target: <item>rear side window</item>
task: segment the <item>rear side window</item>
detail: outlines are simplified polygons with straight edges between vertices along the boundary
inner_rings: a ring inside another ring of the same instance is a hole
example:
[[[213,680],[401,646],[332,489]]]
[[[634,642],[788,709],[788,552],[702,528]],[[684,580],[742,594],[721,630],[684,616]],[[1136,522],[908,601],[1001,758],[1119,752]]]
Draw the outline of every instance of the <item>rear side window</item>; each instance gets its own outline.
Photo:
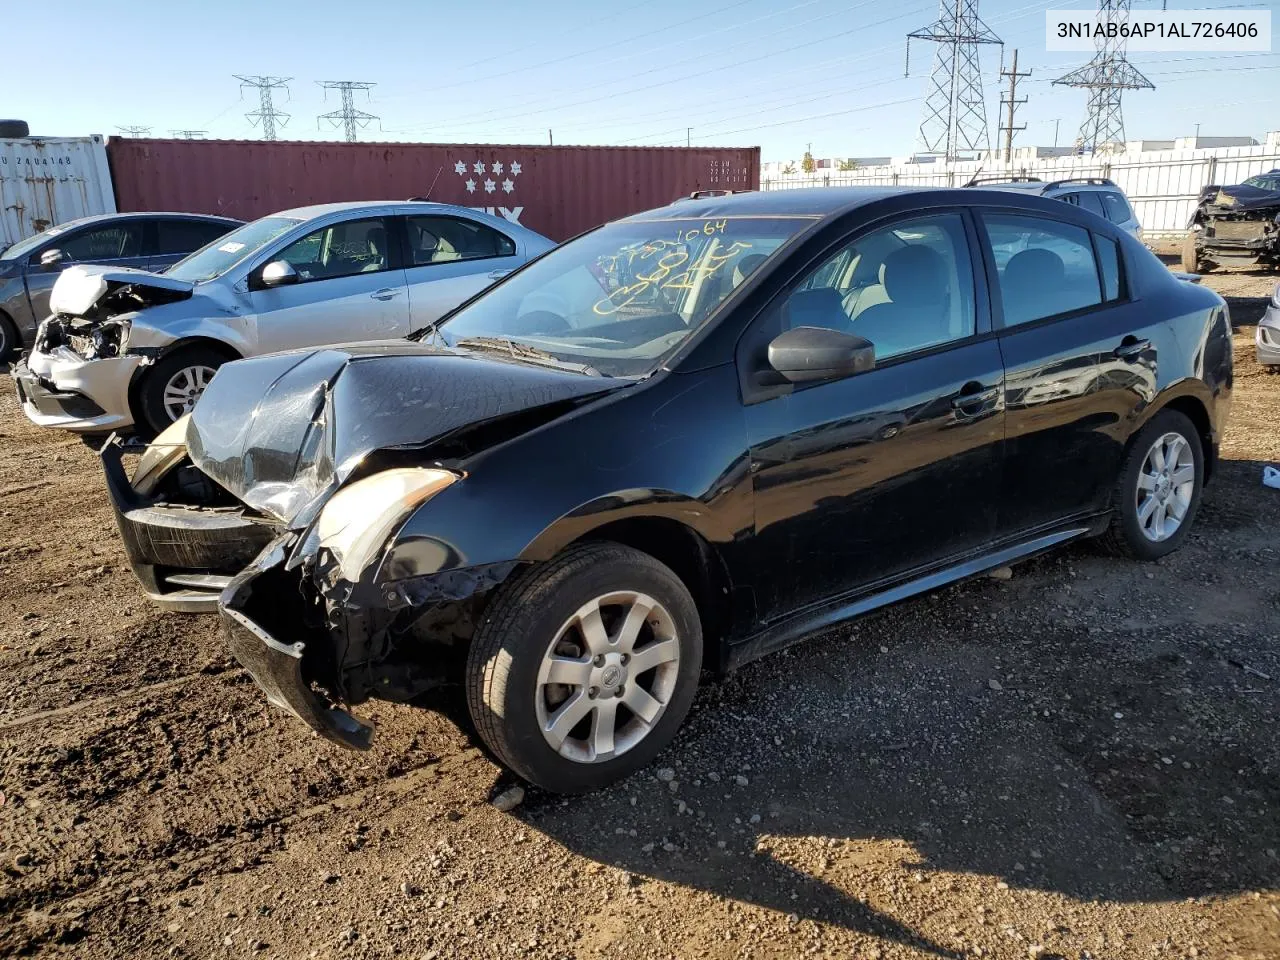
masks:
[[[156,247],[153,253],[161,255],[187,254],[197,250],[228,232],[234,225],[203,221],[188,221],[173,219],[161,219],[156,221]]]
[[[1103,285],[1103,292],[1104,300],[1108,302],[1121,299],[1122,282],[1119,250],[1117,242],[1112,239],[1095,234],[1094,237]]]
[[[996,263],[1004,326],[1009,327],[1086,308],[1103,302],[1098,271],[1089,232],[1081,227],[1026,215],[983,215],[983,221]]]
[[[1097,194],[1100,198],[1107,218],[1116,223],[1124,223],[1132,219],[1132,211],[1125,197],[1121,193],[1108,191]]]
[[[1082,192],[1068,195],[1064,199],[1071,198],[1072,202],[1084,209],[1103,217],[1107,216],[1097,192]]]
[[[510,238],[483,224],[450,217],[426,216],[411,216],[406,219],[409,244],[409,266],[416,266],[453,261],[510,256],[515,255],[515,244]]]

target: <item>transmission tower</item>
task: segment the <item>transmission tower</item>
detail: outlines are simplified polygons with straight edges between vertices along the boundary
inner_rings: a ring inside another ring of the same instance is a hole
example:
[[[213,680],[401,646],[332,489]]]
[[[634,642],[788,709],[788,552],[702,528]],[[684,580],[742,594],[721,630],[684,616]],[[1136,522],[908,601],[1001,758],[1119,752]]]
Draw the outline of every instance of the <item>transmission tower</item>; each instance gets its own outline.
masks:
[[[148,126],[117,126],[123,137],[140,138],[148,137],[152,129]]]
[[[1105,28],[1095,39],[1096,53],[1087,64],[1054,81],[1053,84],[1089,89],[1088,114],[1081,128],[1078,142],[1084,150],[1095,151],[1109,144],[1123,144],[1125,140],[1121,101],[1123,90],[1154,89],[1154,85],[1139,71],[1128,62],[1125,53],[1127,41],[1117,28],[1115,37],[1108,36],[1106,27],[1127,21],[1132,0],[1099,0],[1099,22]]]
[[[926,151],[944,154],[949,160],[962,151],[979,151],[990,147],[979,59],[979,46],[985,44],[1001,44],[1002,40],[978,17],[978,0],[940,0],[939,18],[928,26],[908,34],[908,71],[911,39],[924,40],[938,44],[920,129],[921,140]]]
[[[200,139],[205,139],[208,131],[204,130],[186,130],[174,129],[169,132],[174,138],[191,140]]]
[[[357,138],[357,130],[366,126],[373,120],[379,120],[377,116],[356,109],[354,105],[353,92],[359,90],[367,91],[377,84],[368,82],[346,81],[320,81],[319,83],[326,92],[332,89],[339,90],[341,97],[341,108],[332,112],[318,116],[318,122],[327,120],[335,128],[342,125],[346,142],[355,142]]]
[[[273,101],[273,91],[283,89],[288,97],[289,93],[287,84],[292,78],[284,77],[249,75],[234,75],[241,83],[241,96],[246,87],[257,90],[259,95],[259,108],[245,115],[253,126],[261,124],[264,140],[273,141],[277,139],[277,126],[286,126],[291,115],[275,108]]]

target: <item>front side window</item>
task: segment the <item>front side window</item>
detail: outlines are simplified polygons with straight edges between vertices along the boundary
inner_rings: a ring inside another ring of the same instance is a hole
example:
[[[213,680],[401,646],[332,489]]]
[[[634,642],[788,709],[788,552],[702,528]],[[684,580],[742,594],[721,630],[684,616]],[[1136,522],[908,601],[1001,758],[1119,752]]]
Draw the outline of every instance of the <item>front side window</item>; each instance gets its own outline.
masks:
[[[429,216],[411,216],[406,218],[410,256],[410,267],[453,261],[511,256],[517,251],[511,239],[486,225],[451,217]]]
[[[640,376],[653,370],[706,322],[716,308],[790,238],[813,222],[804,218],[713,217],[614,222],[552,251],[425,333],[450,345],[486,343],[521,345],[566,362],[587,365],[608,376]]]
[[[949,213],[904,222],[865,234],[839,250],[812,271],[783,304],[784,329],[802,326],[830,327],[860,336],[874,343],[877,360],[972,336],[975,332],[974,279],[963,221],[959,214]]]
[[[1013,326],[1085,308],[1103,302],[1089,231],[1082,228],[1057,221],[1027,216],[997,214],[982,217],[997,267],[1004,326]]]
[[[58,247],[70,261],[91,262],[137,257],[141,255],[142,241],[142,225],[139,220],[88,229],[80,233],[67,237]]]
[[[385,271],[389,268],[388,232],[385,221],[381,217],[340,222],[318,229],[292,244],[273,259],[286,261],[294,267],[302,282],[321,280]]]
[[[285,233],[299,224],[299,220],[283,217],[266,217],[239,227],[209,243],[167,270],[165,274],[176,279],[194,283],[209,281],[221,276],[243,260],[260,250]]]

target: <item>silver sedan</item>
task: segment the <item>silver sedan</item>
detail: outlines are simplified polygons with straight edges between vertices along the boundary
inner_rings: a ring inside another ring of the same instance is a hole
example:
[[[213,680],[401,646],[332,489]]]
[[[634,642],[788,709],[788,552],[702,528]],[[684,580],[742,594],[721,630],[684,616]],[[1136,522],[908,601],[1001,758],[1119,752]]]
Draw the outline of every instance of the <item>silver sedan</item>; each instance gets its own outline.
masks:
[[[73,266],[59,278],[50,297],[51,316],[40,325],[30,356],[15,367],[14,377],[25,414],[36,424],[90,434],[121,430],[156,433],[191,409],[220,365],[234,359],[294,348],[403,336],[430,323],[555,244],[518,224],[467,208],[433,202],[334,203],[285,211],[244,225],[202,248],[161,274],[109,266]]]

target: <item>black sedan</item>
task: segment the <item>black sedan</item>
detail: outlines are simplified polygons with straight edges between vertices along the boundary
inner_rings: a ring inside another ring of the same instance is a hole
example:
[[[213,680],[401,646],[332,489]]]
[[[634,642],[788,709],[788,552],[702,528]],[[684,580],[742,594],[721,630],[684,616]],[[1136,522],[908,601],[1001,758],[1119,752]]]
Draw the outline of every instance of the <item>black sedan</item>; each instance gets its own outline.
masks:
[[[165,431],[127,477],[118,444],[104,448],[105,471],[131,561],[151,598],[176,609],[218,609],[232,650],[274,703],[339,744],[367,746],[374,731],[340,707],[376,697],[407,701],[443,684],[463,684],[477,730],[494,755],[528,781],[565,793],[601,787],[645,765],[677,732],[704,670],[718,673],[865,612],[1088,536],[1139,561],[1163,557],[1187,538],[1216,459],[1233,385],[1228,308],[1212,291],[1177,280],[1143,246],[1104,219],[1058,201],[984,190],[822,189],[690,199],[609,224],[546,254],[413,339],[265,356],[223,366],[192,414]]]

